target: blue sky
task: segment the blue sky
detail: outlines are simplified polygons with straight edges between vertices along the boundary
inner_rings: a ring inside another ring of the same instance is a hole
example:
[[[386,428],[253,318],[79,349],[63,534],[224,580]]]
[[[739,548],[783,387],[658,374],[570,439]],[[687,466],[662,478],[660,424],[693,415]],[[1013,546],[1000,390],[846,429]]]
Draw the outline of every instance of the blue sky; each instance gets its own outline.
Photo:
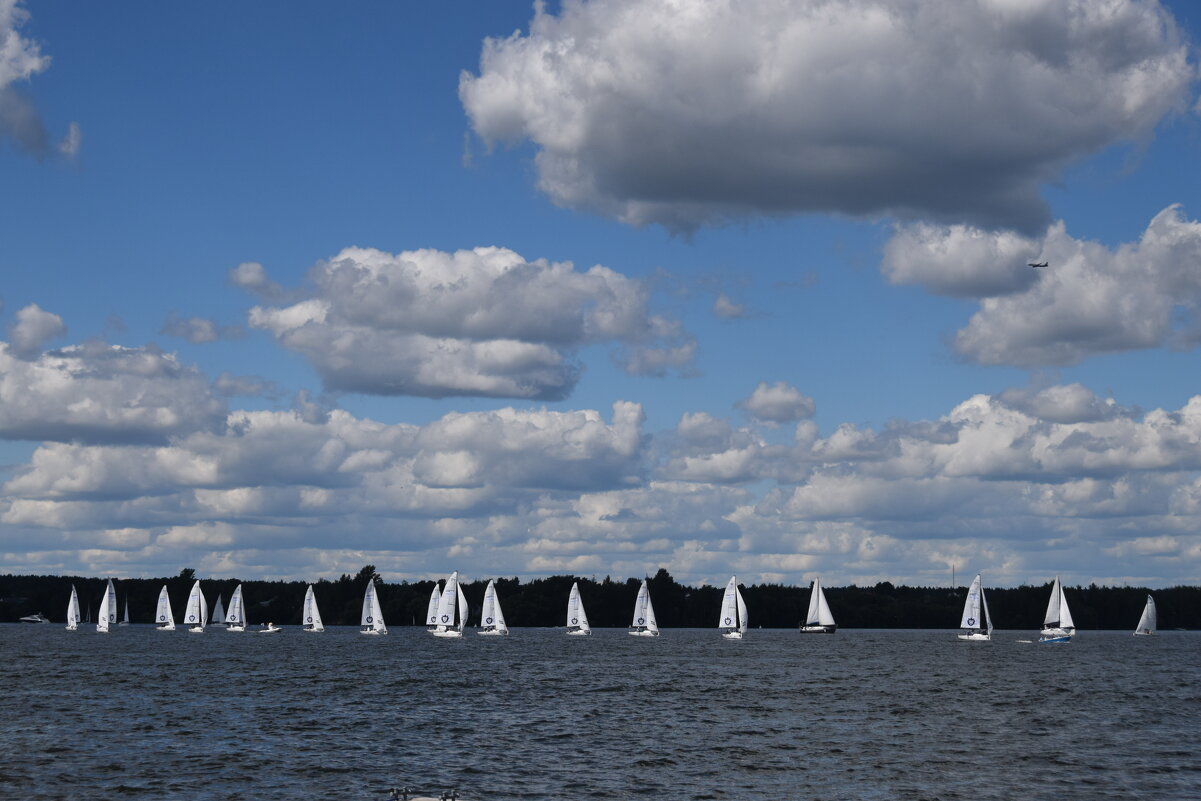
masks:
[[[167,575],[186,565],[210,575],[314,577],[376,564],[386,577],[652,573],[661,565],[685,581],[878,582],[937,583],[980,570],[993,585],[1066,581],[1160,585],[1201,582],[1201,412],[1197,375],[1201,296],[1201,143],[1195,42],[1201,15],[1191,3],[1115,2],[1103,8],[1048,0],[711,4],[638,2],[438,4],[82,4],[0,3],[0,571]]]

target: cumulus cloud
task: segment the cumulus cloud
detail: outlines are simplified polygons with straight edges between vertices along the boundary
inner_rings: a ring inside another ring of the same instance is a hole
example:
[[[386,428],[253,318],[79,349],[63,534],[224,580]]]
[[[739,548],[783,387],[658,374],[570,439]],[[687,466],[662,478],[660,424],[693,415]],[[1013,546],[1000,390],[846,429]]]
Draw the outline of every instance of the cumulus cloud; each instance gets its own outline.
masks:
[[[0,437],[7,439],[94,442],[158,442],[216,424],[225,414],[224,404],[212,395],[206,378],[194,368],[180,364],[173,356],[151,347],[127,348],[95,342],[45,353],[34,359],[14,358],[11,345],[0,344]]]
[[[738,402],[737,406],[742,409],[755,420],[774,424],[792,422],[813,416],[816,411],[816,405],[813,399],[804,395],[794,387],[781,381],[771,385],[766,382],[760,382],[750,397]]]
[[[209,319],[198,317],[184,318],[173,312],[167,318],[160,330],[160,334],[181,338],[193,344],[204,344],[224,340],[241,338],[245,336],[244,330],[239,326],[221,326]]]
[[[666,3],[653,0],[597,0],[565,3],[556,15],[537,5],[528,33],[484,41],[479,74],[462,73],[458,93],[475,132],[487,142],[530,140],[536,147],[537,186],[559,205],[601,213],[634,224],[659,223],[677,230],[752,216],[818,211],[870,216],[883,214],[1031,230],[1046,221],[1038,187],[1071,161],[1121,141],[1144,139],[1167,113],[1185,107],[1196,70],[1171,15],[1153,0],[1117,0],[1107,3],[879,0]]]
[[[279,343],[304,355],[320,373],[328,389],[376,394],[439,397],[466,395],[551,400],[568,396],[581,373],[573,355],[580,347],[605,342],[621,345],[619,362],[634,374],[658,374],[690,364],[696,344],[675,322],[649,312],[647,287],[601,265],[580,272],[567,262],[528,261],[504,248],[479,248],[448,253],[426,250],[390,254],[370,249],[348,248],[329,261],[320,263],[309,274],[316,295],[288,306],[256,307],[250,311],[250,325],[272,332]]]
[[[14,86],[49,68],[51,58],[43,54],[38,43],[21,35],[19,31],[29,19],[29,13],[21,7],[19,0],[0,0],[0,136],[9,138],[26,152],[38,158],[43,158],[51,154],[50,136],[32,101]],[[59,147],[59,152],[71,159],[77,153],[81,139],[79,125],[71,123],[68,133]]]
[[[1201,223],[1187,219],[1175,204],[1161,211],[1150,222],[1139,241],[1109,248],[1099,243],[1071,238],[1062,222],[1051,225],[1041,238],[1022,238],[1007,232],[990,233],[958,227],[919,226],[901,230],[886,247],[885,270],[893,280],[924,284],[936,292],[980,297],[980,308],[954,338],[954,348],[966,358],[979,363],[1025,366],[1070,365],[1097,354],[1166,346],[1191,347],[1201,340]],[[1021,266],[1025,260],[1047,261],[1050,266],[1036,269]]]
[[[8,331],[9,340],[8,350],[11,355],[24,359],[37,357],[46,341],[65,335],[67,328],[60,316],[43,310],[36,304],[32,304],[19,310],[16,314],[16,320],[10,323]]]
[[[265,302],[281,302],[287,299],[288,294],[281,285],[270,279],[263,265],[257,262],[245,262],[230,270],[229,277],[230,283],[256,296]]]

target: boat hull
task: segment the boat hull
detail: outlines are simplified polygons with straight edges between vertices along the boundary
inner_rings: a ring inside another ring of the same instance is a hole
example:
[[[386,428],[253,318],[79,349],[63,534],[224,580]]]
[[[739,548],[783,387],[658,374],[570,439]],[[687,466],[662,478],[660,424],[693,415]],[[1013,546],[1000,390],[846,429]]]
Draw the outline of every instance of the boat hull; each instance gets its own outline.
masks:
[[[241,625],[231,625],[227,627],[227,631],[232,632],[245,632],[245,626]]]
[[[439,638],[462,638],[463,634],[462,632],[455,629],[451,629],[449,630],[435,630],[431,632],[432,635]]]
[[[476,633],[480,636],[506,636],[510,633],[507,630],[491,629],[489,630],[478,630]]]
[[[588,636],[592,633],[589,630],[577,629],[574,630],[568,630],[566,633],[567,636]]]
[[[1064,635],[1060,636],[1043,636],[1037,641],[1040,643],[1049,644],[1070,643],[1071,639],[1071,635]]]
[[[1132,636],[1155,636],[1156,633],[1153,631],[1135,631]]]
[[[743,639],[743,634],[739,631],[728,631],[721,634],[722,638],[729,640],[739,640]]]
[[[986,633],[973,632],[971,633],[962,633],[957,635],[957,639],[964,641],[981,642],[991,641],[991,635]]]
[[[800,633],[818,634],[834,634],[837,630],[837,626],[805,625],[807,626],[801,626],[799,630]]]
[[[191,633],[204,633],[205,629],[202,627],[191,627],[187,630]]]
[[[380,636],[385,634],[388,632],[374,629],[367,629],[365,630],[360,630],[360,634],[371,636]]]
[[[176,627],[172,626],[156,626],[156,631],[174,631]]]
[[[642,637],[658,637],[660,632],[648,630],[638,630],[636,631],[628,631],[629,636]]]

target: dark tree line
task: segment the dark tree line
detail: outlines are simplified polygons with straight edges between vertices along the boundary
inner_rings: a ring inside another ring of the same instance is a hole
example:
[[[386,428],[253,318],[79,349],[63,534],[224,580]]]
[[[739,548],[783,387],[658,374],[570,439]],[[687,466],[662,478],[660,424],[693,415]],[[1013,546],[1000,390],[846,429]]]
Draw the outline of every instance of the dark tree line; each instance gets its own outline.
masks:
[[[496,579],[497,592],[509,626],[563,627],[567,596],[576,581],[593,627],[627,627],[641,579],[601,580],[570,576],[553,576],[525,581],[514,578]],[[825,593],[840,628],[952,628],[957,627],[967,588],[897,587],[882,581],[872,587],[825,587]],[[1083,629],[1134,629],[1148,593],[1155,595],[1161,628],[1201,629],[1201,586],[1158,589],[1089,586],[1066,589],[1077,627]],[[323,619],[329,625],[355,625],[359,622],[363,593],[368,580],[374,580],[388,626],[423,625],[434,581],[382,583],[373,565],[365,565],[357,574],[313,583]],[[59,576],[4,575],[0,577],[0,622],[11,622],[40,610],[55,622],[63,622],[72,584],[79,594],[81,607],[95,617],[106,579]],[[205,579],[202,586],[211,607],[219,595],[226,606],[235,587],[242,583],[248,621],[255,625],[269,620],[284,625],[299,625],[306,582]],[[662,627],[715,627],[724,587],[695,587],[679,584],[662,568],[648,582],[658,621]],[[743,586],[751,627],[795,628],[808,607],[809,589],[775,584]],[[116,580],[119,610],[128,601],[132,623],[152,623],[160,588],[166,584],[178,622],[196,574],[189,568],[172,578]],[[1005,629],[1034,629],[1041,625],[1050,590],[1050,585],[985,589],[995,627]],[[486,580],[463,583],[471,608],[470,625],[477,625]]]

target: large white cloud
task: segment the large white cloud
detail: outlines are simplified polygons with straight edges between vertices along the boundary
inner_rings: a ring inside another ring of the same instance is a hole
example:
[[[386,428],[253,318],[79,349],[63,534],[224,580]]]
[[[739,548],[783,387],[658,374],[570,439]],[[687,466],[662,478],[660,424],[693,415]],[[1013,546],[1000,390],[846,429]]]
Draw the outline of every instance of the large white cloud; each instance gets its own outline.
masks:
[[[255,307],[250,314],[250,325],[270,331],[282,345],[300,352],[315,366],[330,389],[375,394],[438,397],[465,395],[559,400],[572,392],[581,368],[572,358],[578,348],[597,343],[619,343],[622,364],[632,373],[655,373],[689,364],[696,346],[675,322],[649,312],[646,286],[600,265],[579,272],[568,262],[528,261],[504,248],[479,248],[448,253],[428,249],[391,254],[369,249],[349,248],[310,272],[316,296],[284,307]],[[257,265],[241,265],[232,279],[257,291],[272,284]]]
[[[635,224],[658,223],[678,229],[758,214],[829,211],[861,215],[887,214],[1031,229],[1046,218],[1038,187],[1067,163],[1119,141],[1145,138],[1165,114],[1184,105],[1196,72],[1171,16],[1154,0],[1011,2],[1007,0],[763,0],[702,2],[646,0],[568,1],[556,16],[538,6],[528,32],[485,41],[478,75],[463,73],[458,92],[475,132],[489,142],[530,140],[537,148],[538,185],[556,204],[598,212]]]
[[[1062,222],[1050,226],[1042,237],[1028,238],[1005,232],[992,233],[955,226],[942,228],[926,225],[900,229],[886,247],[884,269],[893,281],[921,284],[936,292],[980,298],[980,308],[954,339],[954,348],[964,357],[980,363],[1031,366],[1073,364],[1095,354],[1167,346],[1194,346],[1201,338],[1201,223],[1185,218],[1179,206],[1171,206],[1154,216],[1139,241],[1109,248],[1099,243],[1071,238]],[[1026,261],[1048,262],[1047,268],[1028,268]]]

